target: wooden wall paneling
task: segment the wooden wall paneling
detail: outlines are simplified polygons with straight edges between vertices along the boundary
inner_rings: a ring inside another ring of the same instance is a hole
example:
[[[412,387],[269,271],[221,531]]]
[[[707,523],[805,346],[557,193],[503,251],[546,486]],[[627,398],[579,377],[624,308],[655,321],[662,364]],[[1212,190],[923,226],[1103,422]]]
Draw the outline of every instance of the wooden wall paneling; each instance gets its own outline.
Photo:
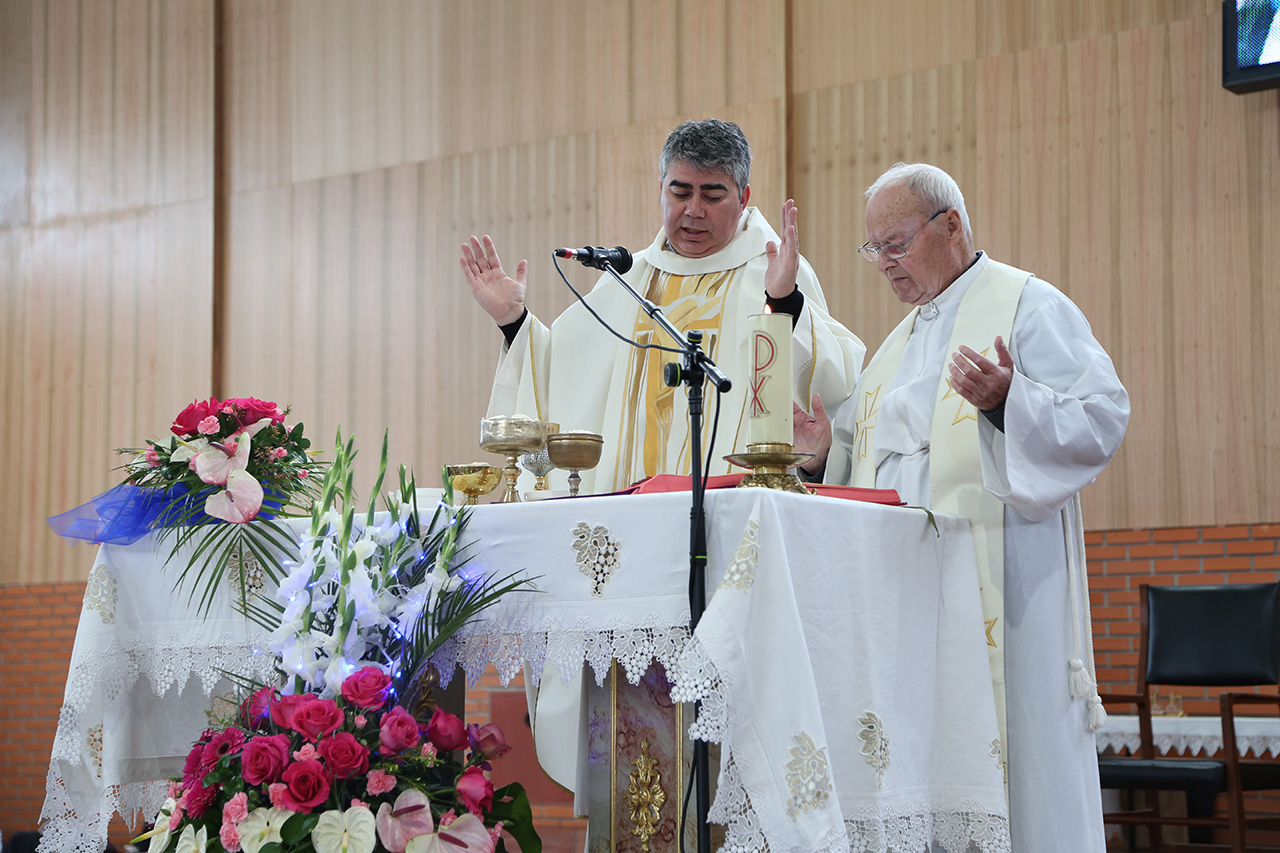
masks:
[[[80,53],[78,68],[80,78],[77,85],[78,134],[79,202],[76,212],[80,214],[108,211],[118,207],[118,201],[112,191],[116,156],[112,134],[115,88],[113,58],[118,38],[114,25],[115,2],[81,4],[78,17],[78,43],[75,47]],[[119,46],[127,52],[131,48],[143,53],[145,46],[137,43],[137,33],[125,35]]]
[[[1116,38],[1103,36],[1068,44],[1065,48],[1066,165],[1068,174],[1062,207],[1067,213],[1065,228],[1065,273],[1061,284],[1085,314],[1097,339],[1112,356],[1121,380],[1131,385],[1118,345],[1127,332],[1127,321],[1119,313],[1121,290],[1126,284],[1116,279],[1115,271],[1120,248],[1115,237],[1120,217],[1128,213],[1113,188],[1117,181],[1117,146],[1112,142],[1117,120]],[[1096,484],[1085,491],[1084,510],[1087,529],[1130,527],[1129,496],[1132,480],[1124,475],[1126,444],[1122,444],[1120,454]]]
[[[977,35],[975,31],[982,19],[974,13],[977,0],[954,0],[945,4],[924,0],[905,0],[850,3],[845,0],[791,0],[793,93],[801,93],[828,87],[895,76],[931,67],[952,65],[976,58]]]
[[[409,4],[394,8],[389,4],[377,4],[368,9],[368,26],[358,30],[372,60],[364,63],[367,77],[362,83],[372,84],[357,113],[368,126],[376,128],[371,150],[367,152],[367,163],[357,164],[360,169],[388,166],[405,162],[404,105],[404,75],[405,51],[417,48],[413,45],[406,45],[400,35]]]
[[[345,96],[344,91],[326,76],[338,65],[338,57],[327,50],[324,41],[324,28],[326,16],[331,3],[313,2],[305,11],[290,7],[290,68],[288,78],[291,85],[292,151],[292,173],[294,181],[311,181],[328,174],[329,151],[337,144],[332,130],[325,122],[325,105],[331,104],[334,110]]]
[[[1018,53],[1026,50],[1138,29],[1152,28],[1180,20],[1215,15],[1221,8],[1219,0],[1161,0],[1157,2],[1115,2],[1111,0],[1077,0],[1073,3],[1049,0],[976,0],[977,31],[979,56],[986,57]]]
[[[226,33],[227,124],[229,185],[232,192],[285,185],[292,181],[293,91],[291,79],[290,6],[286,0],[228,0],[229,27]]]
[[[111,31],[110,103],[109,148],[111,160],[109,191],[112,209],[133,209],[155,202],[155,189],[151,182],[152,137],[151,129],[158,117],[154,112],[155,104],[150,89],[154,55],[147,41],[147,35],[150,29],[151,7],[149,0],[116,0],[111,21]],[[185,105],[196,109],[199,102]]]
[[[32,222],[42,222],[70,215],[78,209],[78,132],[79,36],[78,3],[73,0],[54,0],[32,5],[33,92],[32,101]]]
[[[287,363],[286,384],[289,402],[294,408],[294,420],[305,422],[313,450],[323,450],[327,455],[321,458],[332,459],[334,428],[322,410],[319,384],[322,374],[317,360],[323,345],[319,324],[321,312],[320,271],[320,247],[323,238],[318,229],[321,207],[321,181],[308,181],[295,184],[291,189],[291,216],[289,224],[292,234],[289,246],[291,265],[288,320],[290,357]]]
[[[372,437],[363,433],[361,420],[353,408],[353,391],[359,368],[353,357],[352,327],[354,255],[354,175],[324,179],[320,183],[320,208],[313,226],[317,233],[317,347],[313,357],[318,422],[327,426],[326,432],[331,435],[340,424],[345,436],[355,435],[363,448],[369,448]]]
[[[21,227],[30,221],[30,140],[33,89],[32,50],[32,8],[28,0],[1,0],[0,5],[0,229]]]
[[[151,125],[156,137],[152,162],[157,171],[155,199],[157,203],[184,202],[211,197],[213,190],[213,43],[215,28],[212,0],[193,0],[181,3],[156,3],[152,0],[153,19],[151,30],[156,113]]]
[[[32,230],[27,228],[0,230],[0,387],[0,428],[14,445],[26,448],[41,425],[40,395],[33,392],[40,375],[32,373],[33,361],[31,357],[33,315],[38,313],[41,297],[32,286]],[[35,498],[33,475],[41,461],[25,451],[0,455],[0,477],[6,486],[0,490],[0,534],[10,545],[0,563],[0,584],[13,583],[24,563],[23,556],[29,552],[31,536],[27,527],[28,511]]]
[[[446,111],[444,105],[447,101],[446,81],[453,73],[445,59],[452,53],[447,47],[457,41],[457,34],[445,31],[441,23],[443,17],[442,4],[421,2],[409,4],[400,23],[402,66],[404,161],[409,162],[424,161],[447,153],[443,139],[450,134],[457,117]]]
[[[1250,208],[1250,187],[1261,175],[1249,176],[1250,162],[1261,165],[1249,150],[1240,97],[1220,87],[1219,47],[1222,33],[1216,19],[1203,18],[1170,24],[1172,145],[1179,167],[1174,190],[1182,201],[1173,205],[1180,210],[1171,239],[1186,291],[1195,297],[1195,315],[1180,312],[1181,321],[1199,326],[1203,357],[1193,361],[1178,349],[1179,374],[1194,383],[1185,388],[1184,405],[1207,409],[1213,445],[1211,459],[1213,503],[1219,519],[1259,519],[1263,501],[1256,473],[1266,461],[1265,445],[1256,441],[1255,423],[1260,417],[1256,375],[1251,368],[1257,342],[1267,335],[1266,318],[1254,312],[1252,269],[1258,259],[1250,227],[1275,200]],[[1184,453],[1204,453],[1202,436],[1191,436]]]
[[[1280,100],[1272,92],[1261,97],[1253,96],[1238,105],[1245,128],[1249,183],[1247,190],[1250,210],[1254,212],[1248,225],[1253,263],[1249,273],[1255,318],[1270,326],[1273,318],[1280,317],[1280,287],[1276,287],[1280,265],[1280,242],[1271,238],[1280,231],[1280,162]],[[1269,329],[1255,338],[1244,369],[1255,378],[1251,392],[1255,414],[1252,440],[1262,451],[1256,470],[1252,472],[1260,498],[1260,506],[1254,517],[1259,520],[1280,517],[1280,397],[1280,382],[1276,381],[1274,365],[1280,365],[1280,335]]]
[[[396,390],[397,378],[390,369],[387,322],[389,301],[388,260],[390,223],[387,209],[389,170],[381,169],[354,176],[352,191],[352,262],[346,285],[349,302],[349,337],[332,340],[330,346],[349,350],[351,391],[349,421],[364,449],[366,470],[374,471],[384,431],[390,426],[388,401]]]
[[[1136,30],[1118,35],[1118,119],[1113,134],[1119,149],[1116,189],[1123,212],[1118,222],[1116,284],[1120,291],[1119,311],[1127,326],[1117,354],[1131,398],[1132,412],[1121,472],[1138,486],[1130,494],[1131,521],[1139,526],[1155,520],[1188,516],[1211,523],[1216,517],[1208,489],[1190,492],[1188,483],[1208,484],[1212,476],[1205,459],[1183,456],[1184,436],[1202,434],[1201,414],[1184,408],[1188,377],[1177,375],[1178,352],[1198,362],[1202,344],[1192,329],[1178,329],[1179,305],[1195,301],[1175,271],[1172,254],[1171,169],[1167,29]],[[1171,461],[1181,459],[1180,466],[1170,469]]]
[[[626,41],[629,57],[627,96],[631,109],[627,122],[638,124],[672,114],[677,108],[679,87],[678,45],[672,30],[681,5],[675,0],[651,0],[651,2],[630,4],[630,19],[626,29]]]
[[[681,119],[666,116],[657,119],[604,129],[597,133],[595,188],[595,201],[598,211],[599,245],[624,245],[635,252],[646,247],[653,241],[661,224],[660,197],[659,155],[666,138]],[[753,173],[752,183],[757,182]]]
[[[731,43],[729,21],[731,14],[725,0],[713,0],[709,2],[679,4],[674,22],[675,29],[673,46],[677,80],[679,85],[676,104],[679,111],[694,117],[702,117],[730,103],[729,55],[737,46]],[[768,57],[756,57],[763,64]]]
[[[286,185],[234,193],[230,197],[226,306],[227,321],[223,371],[227,396],[253,396],[295,406],[291,422],[302,420],[308,427],[308,438],[318,438],[310,429],[314,413],[302,409],[291,379],[291,363],[302,355],[295,350],[300,321],[296,310],[293,244],[292,188]]]

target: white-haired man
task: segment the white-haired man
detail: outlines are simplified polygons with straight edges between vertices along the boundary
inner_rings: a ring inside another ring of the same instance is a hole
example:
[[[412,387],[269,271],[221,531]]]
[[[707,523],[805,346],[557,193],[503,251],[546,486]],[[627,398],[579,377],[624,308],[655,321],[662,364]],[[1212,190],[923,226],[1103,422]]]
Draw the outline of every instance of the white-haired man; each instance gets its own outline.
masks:
[[[1076,305],[1051,285],[975,250],[963,197],[954,180],[937,166],[898,163],[866,190],[866,242],[859,251],[885,274],[899,300],[914,306],[869,362],[854,393],[829,423],[819,400],[812,417],[796,407],[797,444],[818,454],[806,467],[812,474],[824,466],[826,482],[897,489],[906,503],[969,517],[974,535],[997,706],[1002,711],[1000,748],[1006,763],[1014,853],[1102,853],[1105,849],[1093,727],[1102,718],[1091,671],[1091,644],[1082,576],[1083,545],[1077,493],[1099,474],[1117,450],[1129,419],[1129,400],[1111,362]]]

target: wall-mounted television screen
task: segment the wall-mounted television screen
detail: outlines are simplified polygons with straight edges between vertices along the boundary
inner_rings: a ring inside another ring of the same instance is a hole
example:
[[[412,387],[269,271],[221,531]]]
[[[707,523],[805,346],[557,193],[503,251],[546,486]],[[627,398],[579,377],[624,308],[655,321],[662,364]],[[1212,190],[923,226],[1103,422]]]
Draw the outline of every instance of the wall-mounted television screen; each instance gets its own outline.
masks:
[[[1223,86],[1234,92],[1241,93],[1280,87],[1280,0],[1223,0]]]

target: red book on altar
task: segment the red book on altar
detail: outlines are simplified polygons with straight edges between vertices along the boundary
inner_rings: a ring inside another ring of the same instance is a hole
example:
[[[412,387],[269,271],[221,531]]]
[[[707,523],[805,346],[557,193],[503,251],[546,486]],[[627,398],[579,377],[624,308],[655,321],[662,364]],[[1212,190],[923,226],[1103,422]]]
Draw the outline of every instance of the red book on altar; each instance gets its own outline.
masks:
[[[806,485],[817,495],[889,505],[904,505],[896,490],[831,485],[814,483]],[[644,478],[618,494],[645,494],[690,490],[690,477],[686,475],[672,475],[668,474]],[[707,489],[736,488],[746,474],[713,475],[707,479]]]

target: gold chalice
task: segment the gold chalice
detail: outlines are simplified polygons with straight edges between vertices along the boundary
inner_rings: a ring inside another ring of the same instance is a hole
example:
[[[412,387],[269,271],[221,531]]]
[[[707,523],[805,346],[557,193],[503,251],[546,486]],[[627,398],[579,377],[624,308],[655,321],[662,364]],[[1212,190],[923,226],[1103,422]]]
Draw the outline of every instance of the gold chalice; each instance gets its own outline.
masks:
[[[534,491],[543,491],[549,488],[545,477],[556,468],[549,458],[545,445],[535,452],[523,454],[520,458],[520,465],[536,477]],[[560,432],[560,424],[552,422],[544,422],[548,436]]]
[[[506,489],[498,503],[521,502],[516,486],[520,471],[517,462],[521,454],[534,452],[545,446],[547,434],[546,423],[524,416],[516,415],[486,418],[482,420],[480,434],[480,445],[484,450],[505,455],[508,464],[502,469],[506,482]]]
[[[601,455],[603,442],[602,436],[584,431],[570,431],[549,435],[546,440],[547,452],[552,463],[559,469],[569,470],[570,496],[578,496],[580,481],[579,471],[593,469],[598,463]]]
[[[500,481],[502,472],[497,466],[479,462],[467,464],[446,466],[446,472],[450,479],[454,489],[467,495],[466,505],[477,505],[479,497],[491,493]]]

